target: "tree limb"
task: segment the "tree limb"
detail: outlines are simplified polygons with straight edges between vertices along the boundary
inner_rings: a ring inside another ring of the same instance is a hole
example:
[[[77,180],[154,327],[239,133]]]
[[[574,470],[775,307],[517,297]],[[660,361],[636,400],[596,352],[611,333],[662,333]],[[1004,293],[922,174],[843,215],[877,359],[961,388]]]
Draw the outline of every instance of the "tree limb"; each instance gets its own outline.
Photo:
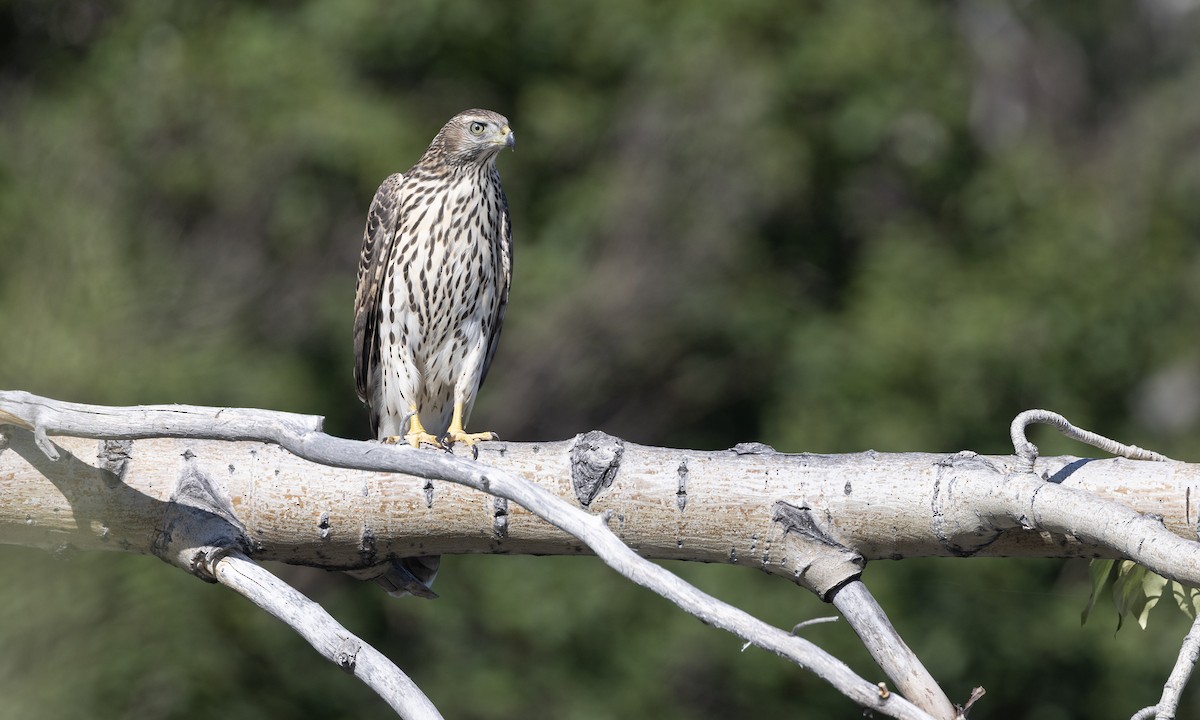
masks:
[[[545,489],[500,470],[448,454],[338,439],[318,432],[319,422],[310,418],[250,410],[183,407],[109,408],[62,403],[17,392],[0,393],[0,409],[24,427],[33,427],[33,444],[53,463],[65,459],[67,465],[87,465],[72,456],[66,457],[46,437],[51,434],[127,440],[160,436],[270,441],[309,461],[337,467],[405,473],[429,479],[444,479],[511,500],[582,541],[608,564],[628,578],[659,593],[703,621],[726,630],[809,669],[857,703],[889,717],[923,719],[931,716],[901,697],[887,693],[854,674],[847,666],[807,641],[770,626],[699,591],[667,571],[639,556],[608,530],[609,512],[602,518],[586,513]],[[236,551],[255,543],[251,538],[225,538],[227,527],[251,527],[233,514],[238,504],[230,492],[220,498],[220,487],[195,462],[197,455],[189,449],[182,454],[185,469],[181,476],[201,486],[202,492],[185,494],[184,498],[202,498],[204,502],[187,502],[186,518],[204,531],[193,533],[206,545],[214,540],[226,540]],[[149,534],[154,553],[202,577],[212,576],[213,558],[207,547],[172,547],[163,552],[158,534]],[[111,463],[115,468],[96,468],[100,484],[125,486],[120,475],[128,466],[101,446],[101,464]],[[38,462],[64,495],[74,490],[57,469]],[[133,504],[163,502],[149,497],[142,499],[126,496]],[[29,448],[20,457],[35,465]],[[177,486],[168,502],[179,505]],[[73,476],[87,475],[86,471],[74,466]],[[109,535],[109,526],[102,526],[101,537]],[[371,560],[378,559],[372,539]],[[20,430],[11,433],[19,442]]]

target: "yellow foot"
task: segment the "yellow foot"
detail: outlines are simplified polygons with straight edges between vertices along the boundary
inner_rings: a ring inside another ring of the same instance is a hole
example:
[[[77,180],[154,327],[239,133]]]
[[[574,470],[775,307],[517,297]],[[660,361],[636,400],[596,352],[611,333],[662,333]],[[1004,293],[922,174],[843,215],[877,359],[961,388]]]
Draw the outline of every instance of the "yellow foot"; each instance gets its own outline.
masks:
[[[460,443],[472,448],[477,442],[495,440],[499,438],[494,432],[468,433],[464,432],[464,417],[463,406],[461,402],[455,402],[451,422],[444,438],[449,445]]]
[[[401,438],[405,442],[415,448],[419,448],[421,444],[429,445],[443,450],[445,446],[440,439],[422,429],[411,431]]]
[[[446,449],[446,445],[437,437],[427,432],[421,423],[414,407],[412,412],[409,432],[402,436],[389,436],[382,439],[384,444],[395,444],[406,443],[418,449],[422,443],[441,449]]]
[[[497,440],[498,438],[497,434],[493,432],[469,433],[464,432],[460,427],[456,430],[452,428],[444,437],[448,444],[456,444],[461,443],[468,446],[472,446],[479,442]]]

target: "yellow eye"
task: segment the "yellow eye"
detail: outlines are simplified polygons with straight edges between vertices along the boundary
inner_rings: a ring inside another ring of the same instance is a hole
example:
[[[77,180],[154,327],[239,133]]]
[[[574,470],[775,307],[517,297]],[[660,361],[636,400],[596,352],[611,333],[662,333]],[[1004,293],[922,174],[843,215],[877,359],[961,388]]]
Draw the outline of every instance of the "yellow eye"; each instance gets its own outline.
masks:
[[[469,129],[471,134],[477,136],[483,134],[485,127],[484,123],[476,121],[470,124]]]

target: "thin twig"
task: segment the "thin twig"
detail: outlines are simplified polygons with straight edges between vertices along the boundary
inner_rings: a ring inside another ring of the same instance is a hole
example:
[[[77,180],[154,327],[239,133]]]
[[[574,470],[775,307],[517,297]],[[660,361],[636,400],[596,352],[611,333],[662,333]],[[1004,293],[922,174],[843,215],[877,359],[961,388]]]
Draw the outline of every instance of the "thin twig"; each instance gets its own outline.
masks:
[[[826,616],[824,617],[814,618],[800,622],[791,629],[791,634],[795,635],[803,628],[819,624],[835,623],[841,619],[837,616]],[[754,645],[750,642],[745,642],[741,648],[743,652]]]
[[[231,552],[221,557],[214,563],[213,574],[220,583],[244,596],[294,629],[323,656],[364,682],[378,694],[405,720],[441,720],[442,716],[430,700],[408,676],[385,656],[347,630],[321,607],[256,563],[240,553]]]
[[[985,689],[981,686],[976,686],[972,691],[967,701],[960,707],[960,718],[965,718],[967,714],[975,703],[979,701],[986,693]]]
[[[1148,720],[1153,717],[1159,720],[1174,720],[1183,691],[1197,662],[1200,658],[1200,614],[1198,614],[1182,643],[1176,662],[1163,688],[1162,696],[1157,704],[1143,709],[1133,716],[1133,720]]]
[[[1095,433],[1074,426],[1060,414],[1040,409],[1023,411],[1015,417],[1010,428],[1010,436],[1018,459],[1017,472],[1024,473],[1031,473],[1038,454],[1038,448],[1026,439],[1026,428],[1032,424],[1046,424],[1054,427],[1067,437],[1092,446],[1105,452],[1130,459],[1157,461],[1170,461],[1166,456],[1131,445],[1126,445]]]
[[[813,625],[838,622],[840,618],[837,616],[828,616],[824,617],[814,618],[800,622],[793,627],[791,631],[792,634],[797,634],[799,630]]]

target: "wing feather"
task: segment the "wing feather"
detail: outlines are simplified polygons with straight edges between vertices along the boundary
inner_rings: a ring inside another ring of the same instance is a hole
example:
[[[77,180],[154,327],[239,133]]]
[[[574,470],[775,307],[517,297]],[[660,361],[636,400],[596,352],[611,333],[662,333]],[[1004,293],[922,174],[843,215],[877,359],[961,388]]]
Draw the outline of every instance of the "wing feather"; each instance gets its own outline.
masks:
[[[509,291],[512,275],[513,247],[508,202],[501,189],[500,194],[502,209],[502,225],[500,229],[501,241],[500,266],[500,300],[496,314],[491,325],[491,331],[488,341],[488,345],[481,373],[479,385],[481,387],[486,377],[499,343],[499,338],[502,328],[509,297]]]
[[[386,276],[387,264],[394,241],[400,203],[400,191],[403,175],[398,172],[385,179],[376,192],[368,213],[358,273],[355,302],[354,338],[355,354],[355,375],[357,394],[371,409],[371,431],[375,435],[378,425],[379,409],[371,406],[375,401],[380,379],[379,315]]]

